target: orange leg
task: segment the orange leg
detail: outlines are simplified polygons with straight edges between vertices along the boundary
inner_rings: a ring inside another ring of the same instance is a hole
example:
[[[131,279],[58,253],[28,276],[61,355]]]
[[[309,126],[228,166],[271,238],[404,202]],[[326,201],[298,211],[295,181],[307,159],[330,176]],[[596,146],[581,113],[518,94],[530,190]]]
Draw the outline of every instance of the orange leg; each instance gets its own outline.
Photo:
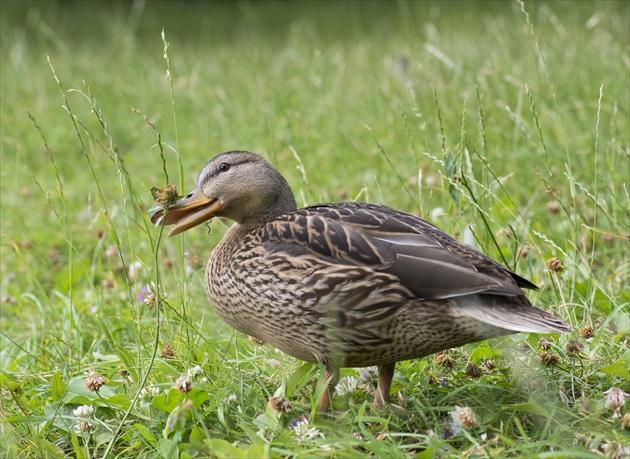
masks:
[[[395,363],[385,364],[379,366],[379,380],[377,389],[373,404],[376,409],[382,409],[384,405],[388,404],[389,402],[391,383],[394,375]]]
[[[327,386],[319,402],[318,412],[323,413],[328,411],[333,393],[339,377],[339,369],[327,368],[325,372],[324,379],[324,386]]]

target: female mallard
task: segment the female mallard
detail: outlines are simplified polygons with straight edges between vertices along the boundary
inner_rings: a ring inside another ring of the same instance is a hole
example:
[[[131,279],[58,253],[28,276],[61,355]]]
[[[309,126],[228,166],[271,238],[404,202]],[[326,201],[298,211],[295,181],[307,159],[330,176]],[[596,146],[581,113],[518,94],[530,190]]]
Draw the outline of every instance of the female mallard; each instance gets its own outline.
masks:
[[[209,259],[205,278],[208,297],[221,318],[236,330],[260,339],[299,359],[325,364],[328,389],[318,404],[321,411],[326,411],[341,367],[379,366],[379,380],[374,405],[380,407],[389,400],[390,386],[396,362],[425,356],[446,349],[485,339],[518,332],[564,332],[572,330],[565,322],[532,306],[521,289],[537,287],[484,255],[464,245],[420,218],[383,206],[353,202],[315,205],[298,210],[291,189],[282,175],[260,156],[245,151],[232,151],[217,156],[206,164],[199,174],[193,191],[170,207],[156,206],[151,218],[154,223],[175,224],[168,236],[179,234],[218,215],[235,221]]]

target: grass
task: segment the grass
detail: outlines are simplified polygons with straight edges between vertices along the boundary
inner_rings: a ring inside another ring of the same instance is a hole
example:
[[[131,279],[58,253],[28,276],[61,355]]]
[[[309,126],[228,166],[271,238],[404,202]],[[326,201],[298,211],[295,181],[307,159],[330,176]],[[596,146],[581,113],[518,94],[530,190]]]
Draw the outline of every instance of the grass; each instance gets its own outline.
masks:
[[[0,448],[4,457],[460,457],[623,457],[629,445],[627,407],[621,406],[622,421],[605,405],[606,391],[614,386],[630,392],[628,335],[629,221],[629,10],[626,2],[522,3],[180,3],[6,2],[1,2],[1,229]],[[221,323],[206,300],[203,284],[204,261],[227,227],[219,221],[170,241],[148,223],[152,187],[175,182],[182,193],[192,188],[196,172],[214,154],[236,148],[264,153],[290,181],[299,205],[353,199],[381,203],[425,217],[541,286],[531,300],[568,321],[576,331],[569,335],[517,335],[454,349],[446,356],[399,363],[393,384],[403,398],[381,413],[370,409],[373,386],[360,369],[345,369],[343,376],[359,378],[358,388],[335,398],[336,417],[289,430],[291,420],[312,413],[318,368],[251,342]],[[275,393],[289,397],[294,411],[279,415],[266,405]],[[85,389],[84,373],[90,369],[105,377],[108,382],[95,393]],[[455,420],[455,406],[472,408],[477,424],[464,429]],[[192,371],[193,390],[185,395],[172,387],[186,371]],[[160,287],[154,306],[142,300],[151,281]],[[554,256],[564,264],[564,273],[548,271],[545,263]],[[73,412],[84,404],[94,409],[83,419]],[[475,378],[469,363],[484,368]]]

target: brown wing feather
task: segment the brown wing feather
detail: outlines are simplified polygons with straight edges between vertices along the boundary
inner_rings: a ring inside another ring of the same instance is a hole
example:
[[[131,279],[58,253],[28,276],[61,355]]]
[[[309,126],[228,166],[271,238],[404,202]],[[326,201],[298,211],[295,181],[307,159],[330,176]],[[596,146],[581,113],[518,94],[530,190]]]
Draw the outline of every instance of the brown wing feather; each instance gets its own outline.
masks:
[[[515,279],[510,271],[484,255],[463,245],[427,222],[414,216],[382,206],[358,203],[342,203],[331,205],[322,205],[305,208],[279,218],[261,228],[260,240],[269,254],[285,253],[295,256],[314,255],[334,264],[361,267],[393,275],[419,299],[443,299],[479,293],[508,296],[524,295]]]

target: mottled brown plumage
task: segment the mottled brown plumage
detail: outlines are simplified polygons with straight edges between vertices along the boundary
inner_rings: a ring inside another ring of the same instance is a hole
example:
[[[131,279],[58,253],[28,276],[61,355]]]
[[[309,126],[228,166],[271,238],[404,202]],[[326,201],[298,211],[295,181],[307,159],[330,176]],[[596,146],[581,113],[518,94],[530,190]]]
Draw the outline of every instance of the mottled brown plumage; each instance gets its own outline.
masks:
[[[521,331],[545,333],[570,331],[565,322],[532,306],[521,289],[535,286],[486,256],[464,245],[422,219],[384,206],[352,202],[316,205],[297,210],[291,190],[283,177],[259,155],[238,151],[221,154],[207,163],[199,174],[195,190],[165,212],[157,205],[151,220],[176,225],[168,235],[177,234],[215,216],[231,218],[236,222],[213,251],[206,270],[206,284],[208,296],[218,315],[233,328],[262,340],[299,359],[326,364],[329,387],[334,387],[339,368],[379,365],[379,386],[374,403],[378,407],[388,401],[395,362],[425,356],[451,347]],[[327,409],[330,395],[328,391],[320,402],[320,409]]]

